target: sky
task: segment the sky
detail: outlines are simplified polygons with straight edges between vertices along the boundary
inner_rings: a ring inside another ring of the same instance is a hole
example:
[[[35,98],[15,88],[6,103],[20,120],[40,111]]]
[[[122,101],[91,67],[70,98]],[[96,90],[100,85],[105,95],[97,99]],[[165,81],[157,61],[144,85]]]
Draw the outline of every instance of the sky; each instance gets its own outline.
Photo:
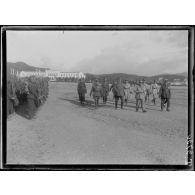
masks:
[[[179,73],[188,71],[188,31],[182,30],[160,30],[146,31],[7,31],[7,62],[15,62],[22,61],[30,65],[40,67],[49,68],[53,70],[57,70],[70,72],[74,71],[76,72],[81,71],[85,73],[101,74],[118,73],[124,73],[141,75],[145,76],[149,76],[166,73]]]

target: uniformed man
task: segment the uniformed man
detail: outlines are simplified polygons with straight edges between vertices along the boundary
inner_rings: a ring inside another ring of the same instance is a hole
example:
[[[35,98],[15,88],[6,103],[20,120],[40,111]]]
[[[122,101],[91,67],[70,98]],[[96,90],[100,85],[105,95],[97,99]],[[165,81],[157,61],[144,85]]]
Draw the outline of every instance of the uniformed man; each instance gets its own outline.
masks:
[[[161,100],[161,111],[163,111],[165,107],[166,103],[167,104],[167,108],[166,109],[169,113],[170,109],[170,104],[171,94],[170,83],[168,83],[168,80],[164,80],[164,82],[160,88],[159,93],[159,97]]]
[[[113,94],[113,99],[115,99],[115,90],[114,89],[117,84],[117,81],[114,81],[110,88],[110,92],[111,90]]]
[[[159,91],[158,87],[158,83],[157,85],[156,80],[154,80],[154,82],[151,86],[152,95],[153,97],[152,101],[155,105],[156,104],[156,100],[158,97],[158,89]]]
[[[7,117],[14,112],[14,108],[13,95],[12,85],[11,80],[8,80],[7,85]]]
[[[144,78],[143,80],[143,85],[145,93],[145,102],[148,101],[149,102],[150,91],[150,87],[146,82]]]
[[[121,78],[119,78],[117,84],[114,85],[112,91],[113,89],[113,92],[115,100],[115,109],[117,109],[119,98],[121,101],[121,109],[123,109],[124,99],[124,95],[125,95],[124,91],[124,87],[122,83]]]
[[[28,84],[26,89],[27,97],[27,106],[26,110],[27,112],[26,117],[29,119],[33,118],[35,114],[36,108],[38,106],[37,102],[38,98],[37,87],[36,88],[34,77],[30,77],[28,81]]]
[[[130,99],[131,92],[130,89],[131,91],[131,86],[128,80],[126,80],[124,86],[124,90],[125,96],[124,97],[126,106],[127,104],[129,99]]]
[[[109,84],[106,78],[105,78],[102,84],[102,92],[101,90],[102,94],[103,102],[105,105],[107,101],[107,97],[109,94]]]
[[[77,87],[77,91],[79,96],[79,100],[82,105],[84,104],[85,100],[85,95],[87,92],[87,90],[84,79],[82,78],[83,79],[79,79],[78,86]]]
[[[138,82],[135,88],[135,92],[136,104],[136,112],[138,112],[140,106],[141,106],[142,112],[147,112],[145,109],[145,87],[142,80],[140,80],[139,83]]]
[[[93,82],[92,87],[90,93],[90,97],[93,93],[94,103],[95,103],[95,107],[96,109],[99,104],[99,100],[101,96],[101,93],[102,89],[101,85],[98,81],[97,78],[94,83]]]

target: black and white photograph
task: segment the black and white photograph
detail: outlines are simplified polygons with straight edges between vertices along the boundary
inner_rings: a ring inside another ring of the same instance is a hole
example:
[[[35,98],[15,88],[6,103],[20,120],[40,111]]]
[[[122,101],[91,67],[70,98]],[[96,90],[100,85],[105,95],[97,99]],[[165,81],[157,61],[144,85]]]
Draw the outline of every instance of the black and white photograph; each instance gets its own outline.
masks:
[[[10,27],[4,29],[5,39],[3,43],[6,43],[3,69],[6,73],[5,77],[5,102],[3,114],[6,119],[6,129],[5,133],[6,143],[3,148],[5,166],[20,165],[29,166],[76,165],[127,165],[148,166],[146,165],[169,166],[173,165],[180,166],[188,166],[192,164],[192,158],[189,154],[192,140],[190,117],[191,93],[188,87],[192,85],[192,66],[190,66],[191,39],[190,28],[186,27],[154,27],[141,26],[137,27],[125,26],[99,26],[50,27],[46,28],[42,27]]]

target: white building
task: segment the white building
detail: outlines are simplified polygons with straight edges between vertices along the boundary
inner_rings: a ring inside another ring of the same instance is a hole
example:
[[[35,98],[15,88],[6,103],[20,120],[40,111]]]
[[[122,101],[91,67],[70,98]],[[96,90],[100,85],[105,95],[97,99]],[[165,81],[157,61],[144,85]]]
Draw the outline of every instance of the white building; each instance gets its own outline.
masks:
[[[46,72],[40,71],[20,71],[22,72],[16,74],[18,75],[16,76],[23,77],[37,76],[40,77],[46,77]]]
[[[85,75],[81,72],[63,72],[52,70],[46,70],[46,76],[50,78],[52,80],[56,80],[58,78],[74,78],[76,79],[85,78]]]
[[[87,77],[81,72],[62,72],[54,70],[45,70],[47,71],[42,72],[44,71],[25,71],[17,72],[16,76],[17,75],[19,77],[28,77],[32,76],[43,77],[49,77],[50,79],[51,80],[56,81],[57,78],[62,78],[60,79],[67,78],[73,78],[78,79]]]

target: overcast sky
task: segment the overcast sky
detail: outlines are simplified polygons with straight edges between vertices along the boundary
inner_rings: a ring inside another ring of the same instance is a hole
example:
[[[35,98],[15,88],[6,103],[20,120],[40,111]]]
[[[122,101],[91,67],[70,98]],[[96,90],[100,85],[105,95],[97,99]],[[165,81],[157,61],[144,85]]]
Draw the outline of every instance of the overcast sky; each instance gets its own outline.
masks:
[[[85,73],[92,73],[96,74],[109,73],[125,73],[149,76],[157,74],[187,72],[188,70],[188,31],[63,31],[7,31],[7,62],[15,62],[22,61],[30,65],[40,67],[46,67],[54,70],[69,71],[81,71]]]

